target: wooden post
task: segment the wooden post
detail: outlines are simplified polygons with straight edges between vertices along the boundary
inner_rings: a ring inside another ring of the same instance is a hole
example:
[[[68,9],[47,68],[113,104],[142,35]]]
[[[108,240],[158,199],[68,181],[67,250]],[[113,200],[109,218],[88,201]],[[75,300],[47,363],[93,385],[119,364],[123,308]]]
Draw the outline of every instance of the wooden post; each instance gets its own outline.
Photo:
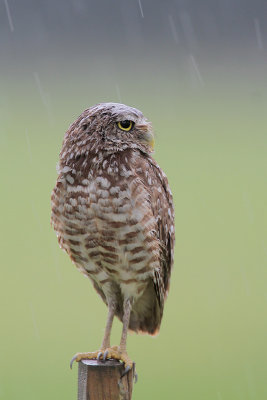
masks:
[[[123,364],[116,360],[96,361],[98,360],[83,360],[78,363],[78,400],[131,400],[132,396],[133,383],[135,375],[135,365],[127,374],[121,378],[124,368]]]

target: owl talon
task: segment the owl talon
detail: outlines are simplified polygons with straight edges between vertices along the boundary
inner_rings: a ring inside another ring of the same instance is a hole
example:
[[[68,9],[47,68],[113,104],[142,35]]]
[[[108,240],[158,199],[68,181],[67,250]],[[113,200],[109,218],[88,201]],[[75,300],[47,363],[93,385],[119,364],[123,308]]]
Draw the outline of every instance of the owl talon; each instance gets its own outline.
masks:
[[[103,353],[100,351],[97,356],[97,361],[100,361],[102,356],[103,356]]]
[[[136,384],[138,380],[138,375],[134,370],[134,383]]]
[[[98,359],[99,351],[96,352],[80,353],[75,354],[72,358],[70,362],[70,367],[72,370],[72,366],[74,361],[78,362],[84,359]],[[101,351],[100,354],[100,358],[102,354],[102,352]]]
[[[128,365],[127,365],[121,376],[121,378],[125,376],[131,369],[132,367]]]
[[[106,361],[107,360],[109,351],[107,349],[104,353],[103,357],[103,361]]]
[[[76,360],[77,356],[77,354],[75,354],[72,358],[70,362],[70,369],[72,369],[73,362]]]

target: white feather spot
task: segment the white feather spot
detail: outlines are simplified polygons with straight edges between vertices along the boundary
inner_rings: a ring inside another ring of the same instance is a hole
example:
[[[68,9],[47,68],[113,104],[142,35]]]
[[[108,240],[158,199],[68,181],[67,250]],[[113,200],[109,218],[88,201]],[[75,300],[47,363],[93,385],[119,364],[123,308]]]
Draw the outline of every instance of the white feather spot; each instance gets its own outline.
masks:
[[[66,173],[71,171],[72,170],[69,166],[65,166],[62,170],[62,173]]]
[[[69,201],[72,206],[76,206],[77,204],[77,200],[73,198],[70,198]]]
[[[104,189],[108,189],[110,186],[110,182],[105,178],[101,177],[97,177],[96,180],[96,182],[100,184],[100,186]]]
[[[75,183],[74,182],[74,178],[70,175],[67,175],[66,178],[67,181],[71,184]]]

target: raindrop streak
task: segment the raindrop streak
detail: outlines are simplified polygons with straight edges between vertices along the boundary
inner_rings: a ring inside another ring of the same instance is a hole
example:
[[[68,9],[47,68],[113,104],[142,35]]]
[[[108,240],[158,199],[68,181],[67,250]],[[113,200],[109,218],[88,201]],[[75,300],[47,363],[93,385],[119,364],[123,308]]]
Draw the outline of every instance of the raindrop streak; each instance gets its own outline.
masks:
[[[43,87],[41,83],[41,81],[37,72],[34,72],[34,76],[39,93],[43,104],[46,110],[48,118],[50,125],[52,125],[53,120],[52,116],[51,109],[49,106],[49,100],[48,102],[49,97],[48,96],[43,89]]]
[[[190,60],[194,70],[196,73],[199,83],[203,86],[204,86],[204,81],[200,72],[199,68],[195,59],[193,55],[191,54],[190,56]]]
[[[144,18],[143,10],[142,7],[141,0],[138,0],[141,14],[142,18]]]
[[[48,108],[48,107],[45,94],[42,86],[41,83],[39,76],[37,72],[34,72],[34,77],[40,94],[41,98],[42,101],[45,107]]]
[[[120,90],[118,85],[116,85],[116,91],[119,102],[122,103],[122,100]]]
[[[11,32],[15,31],[14,30],[14,27],[10,12],[9,6],[8,4],[8,0],[5,0],[5,5],[8,19]]]
[[[29,156],[30,161],[32,164],[32,153],[30,143],[28,130],[26,127],[25,133],[27,144]]]
[[[261,50],[263,50],[263,44],[262,37],[261,33],[259,20],[256,18],[254,18],[254,26],[255,28],[256,36],[258,47]]]
[[[173,19],[172,15],[168,15],[168,17],[172,33],[173,37],[175,42],[177,43],[179,42],[177,32]]]

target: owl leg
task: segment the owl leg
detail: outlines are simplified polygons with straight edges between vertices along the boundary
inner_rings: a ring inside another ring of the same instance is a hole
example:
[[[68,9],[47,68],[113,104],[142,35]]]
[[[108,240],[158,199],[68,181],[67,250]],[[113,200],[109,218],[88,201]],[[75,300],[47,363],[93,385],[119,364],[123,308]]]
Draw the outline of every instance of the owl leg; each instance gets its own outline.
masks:
[[[105,330],[104,337],[102,342],[101,349],[104,349],[110,347],[110,338],[113,321],[115,313],[115,307],[116,306],[113,305],[109,306],[107,321]]]
[[[99,360],[103,357],[103,360],[106,360],[107,356],[107,349],[110,348],[110,338],[113,321],[115,313],[115,308],[114,304],[110,304],[108,310],[108,314],[107,321],[105,329],[104,337],[102,342],[101,349],[97,356],[98,361]]]
[[[120,352],[128,357],[127,355],[126,348],[127,337],[129,324],[131,311],[132,307],[132,303],[130,299],[126,299],[124,303],[124,308],[123,323],[123,327],[121,339],[119,348]],[[132,368],[132,362],[129,360],[128,360],[127,359],[127,364],[128,366],[128,361],[131,365]],[[126,361],[125,363],[126,366]]]
[[[121,353],[121,357],[120,359],[124,362],[125,368],[125,369],[122,376],[123,376],[128,373],[128,371],[132,369],[133,365],[133,362],[129,357],[126,350],[126,346],[128,330],[132,306],[132,302],[130,299],[126,299],[124,303],[123,327],[119,349],[120,355]]]
[[[83,359],[96,359],[100,360],[102,357],[105,361],[107,357],[107,349],[110,348],[110,338],[112,326],[113,321],[115,313],[115,308],[114,304],[110,304],[108,307],[108,314],[106,326],[103,341],[102,340],[101,350],[99,351],[84,353],[78,353],[71,359],[70,366],[72,369],[72,365],[74,361],[79,361]]]
[[[115,312],[115,308],[110,305],[109,309],[106,327],[101,349],[102,350],[94,352],[86,353],[77,353],[72,359],[70,364],[71,368],[74,361],[79,361],[83,359],[104,359],[102,360],[111,359],[115,359],[123,362],[125,366],[125,369],[122,375],[123,376],[128,373],[128,371],[132,369],[133,365],[133,361],[131,361],[127,353],[126,348],[127,336],[132,306],[132,302],[131,299],[126,299],[124,302],[123,327],[121,339],[119,346],[115,346],[109,347],[110,340],[110,336],[112,324]]]
[[[132,303],[130,299],[128,299],[124,301],[123,327],[122,334],[120,344],[119,346],[113,346],[109,348],[108,347],[104,353],[103,358],[105,361],[107,358],[112,359],[116,359],[120,361],[124,362],[125,368],[125,370],[123,374],[124,375],[133,367],[133,363],[130,359],[127,353],[126,348],[127,336],[129,324],[132,305]],[[103,355],[101,354],[100,358]]]

